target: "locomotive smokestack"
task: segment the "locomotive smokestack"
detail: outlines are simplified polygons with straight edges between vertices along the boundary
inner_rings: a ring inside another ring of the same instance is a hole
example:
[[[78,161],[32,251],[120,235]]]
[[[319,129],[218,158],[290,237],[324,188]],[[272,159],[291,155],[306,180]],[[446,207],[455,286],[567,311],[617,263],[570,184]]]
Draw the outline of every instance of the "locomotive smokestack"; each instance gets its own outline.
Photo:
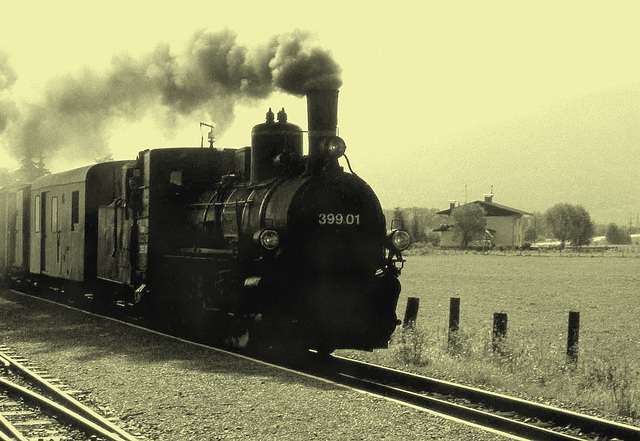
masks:
[[[328,137],[336,135],[337,127],[338,89],[312,89],[307,92],[308,125],[309,137],[309,156],[315,155],[322,140]]]

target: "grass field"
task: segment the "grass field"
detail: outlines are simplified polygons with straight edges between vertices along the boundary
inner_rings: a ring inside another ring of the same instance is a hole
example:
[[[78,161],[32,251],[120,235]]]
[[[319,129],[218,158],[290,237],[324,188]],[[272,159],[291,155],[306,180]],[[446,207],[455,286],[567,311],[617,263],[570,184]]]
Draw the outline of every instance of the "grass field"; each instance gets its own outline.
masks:
[[[465,332],[490,334],[494,312],[508,313],[508,332],[514,336],[535,334],[552,344],[566,344],[569,311],[579,311],[581,316],[580,343],[584,346],[592,345],[595,339],[606,339],[614,346],[631,340],[639,345],[640,339],[640,259],[624,258],[537,256],[463,254],[409,256],[401,277],[403,288],[398,307],[398,316],[403,317],[407,297],[420,297],[420,309],[418,320],[431,329],[448,326],[449,297],[460,297],[461,307],[460,327]]]
[[[451,252],[408,257],[401,277],[403,289],[398,306],[398,317],[403,318],[408,296],[421,299],[415,331],[395,331],[390,350],[358,355],[380,363],[402,367],[428,374],[550,401],[558,400],[633,418],[640,418],[640,268],[640,259],[631,257],[580,256],[573,254],[488,254]],[[565,356],[569,311],[580,311],[580,340],[578,365],[568,364]],[[495,357],[491,348],[491,334],[494,311],[508,314],[508,325],[505,357]],[[460,318],[459,349],[453,353],[447,346],[449,303],[451,297],[459,297],[461,306]]]

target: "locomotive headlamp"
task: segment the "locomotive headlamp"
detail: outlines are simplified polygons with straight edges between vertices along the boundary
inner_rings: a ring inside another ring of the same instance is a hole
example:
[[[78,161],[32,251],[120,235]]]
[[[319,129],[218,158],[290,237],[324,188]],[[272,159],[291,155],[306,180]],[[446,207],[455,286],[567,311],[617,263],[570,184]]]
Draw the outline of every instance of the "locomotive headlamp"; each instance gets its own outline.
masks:
[[[262,231],[259,235],[259,242],[264,248],[268,250],[272,250],[279,246],[279,237],[278,233],[274,230],[267,229]]]
[[[406,231],[402,230],[393,230],[388,236],[391,246],[395,249],[399,251],[404,251],[409,247],[410,243],[410,236]]]
[[[328,153],[331,157],[335,158],[339,158],[344,154],[346,149],[346,145],[343,139],[337,136],[333,136],[323,141],[322,145],[322,149]]]

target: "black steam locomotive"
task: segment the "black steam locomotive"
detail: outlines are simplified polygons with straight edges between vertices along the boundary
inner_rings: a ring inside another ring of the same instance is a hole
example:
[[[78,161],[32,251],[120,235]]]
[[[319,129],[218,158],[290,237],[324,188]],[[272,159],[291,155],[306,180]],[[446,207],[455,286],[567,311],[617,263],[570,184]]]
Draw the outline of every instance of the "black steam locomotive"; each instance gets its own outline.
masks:
[[[308,94],[309,153],[303,157],[303,132],[299,126],[289,123],[283,109],[276,118],[270,109],[265,123],[253,127],[251,147],[237,149],[179,148],[144,150],[135,161],[109,162],[41,177],[28,186],[0,191],[0,227],[3,235],[1,264],[8,269],[13,282],[65,292],[68,296],[140,308],[159,323],[186,328],[195,335],[220,337],[240,345],[262,339],[291,343],[327,352],[337,348],[384,348],[398,322],[395,312],[400,289],[398,278],[403,261],[401,252],[409,246],[409,235],[400,228],[387,229],[382,209],[374,192],[360,177],[343,170],[338,161],[345,151],[345,142],[337,136],[337,90],[312,90]]]

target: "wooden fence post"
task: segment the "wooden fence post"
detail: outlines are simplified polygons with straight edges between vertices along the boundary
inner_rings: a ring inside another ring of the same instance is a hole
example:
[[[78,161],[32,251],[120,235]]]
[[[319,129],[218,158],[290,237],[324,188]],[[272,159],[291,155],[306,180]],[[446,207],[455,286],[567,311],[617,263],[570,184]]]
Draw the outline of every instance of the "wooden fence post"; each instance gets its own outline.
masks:
[[[493,323],[492,344],[493,352],[502,355],[505,353],[503,345],[505,339],[507,335],[507,313],[494,313]]]
[[[413,328],[415,324],[417,317],[419,306],[419,298],[409,297],[407,303],[403,324],[403,328]]]
[[[573,364],[577,364],[578,358],[579,329],[580,325],[580,312],[570,311],[569,314],[568,328],[567,347],[566,353],[569,362]]]
[[[460,304],[460,298],[452,297],[450,300],[449,327],[448,336],[448,341],[449,349],[457,350],[459,346],[459,340],[458,336],[459,326]]]

